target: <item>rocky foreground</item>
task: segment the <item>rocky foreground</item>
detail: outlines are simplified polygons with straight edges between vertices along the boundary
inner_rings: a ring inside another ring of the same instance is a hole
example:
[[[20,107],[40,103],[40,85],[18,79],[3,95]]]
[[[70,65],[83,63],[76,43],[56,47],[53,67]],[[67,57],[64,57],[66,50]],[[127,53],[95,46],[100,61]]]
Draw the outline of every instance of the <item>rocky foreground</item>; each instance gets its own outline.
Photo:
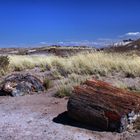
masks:
[[[20,97],[0,97],[0,140],[20,140],[18,139],[27,140],[127,140],[139,140],[140,138],[140,133],[129,132],[119,133],[94,130],[92,128],[88,128],[68,118],[65,112],[67,109],[66,110],[67,103],[67,99],[60,99],[53,97],[52,98],[53,91],[54,93],[53,89],[51,89],[45,94],[40,94],[28,95]]]
[[[68,117],[67,112],[67,105],[68,99],[64,98],[62,99],[54,97],[55,92],[56,94],[55,85],[47,91],[40,91],[39,94],[35,93],[32,95],[27,95],[18,97],[4,96],[0,96],[0,140],[17,140],[21,139],[26,140],[57,140],[55,139],[62,140],[113,140],[140,140],[140,133],[138,130],[130,129],[122,133],[113,132],[109,132],[105,130],[102,130],[91,127],[79,122],[72,119]],[[26,78],[28,84],[26,84],[27,88],[26,92],[34,90],[36,86],[32,85],[32,79],[40,83],[37,79],[31,76],[31,74],[37,74],[41,78],[46,74],[48,78],[50,73],[46,72],[41,72],[37,69],[32,69],[34,70],[30,70],[30,74],[27,75],[26,72],[13,74],[12,76],[10,75],[5,77],[6,81],[5,81],[4,85],[9,85],[10,89],[7,93],[14,93],[18,91],[20,86],[21,91],[24,91],[22,87],[23,87],[25,83],[23,82]],[[101,77],[105,81],[109,81],[109,82],[113,81],[112,83],[117,81],[117,76],[114,77]],[[134,81],[138,83],[140,79],[130,78],[128,79],[122,78],[122,80],[129,82],[134,84]],[[16,85],[11,83],[13,76],[15,80],[16,79]],[[14,77],[15,75],[17,78]]]

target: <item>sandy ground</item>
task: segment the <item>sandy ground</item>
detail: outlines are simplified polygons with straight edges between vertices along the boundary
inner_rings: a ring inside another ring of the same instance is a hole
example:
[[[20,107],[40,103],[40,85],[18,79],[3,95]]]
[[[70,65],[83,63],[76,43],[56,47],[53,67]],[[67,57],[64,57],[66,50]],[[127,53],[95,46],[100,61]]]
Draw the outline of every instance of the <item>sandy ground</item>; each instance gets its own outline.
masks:
[[[123,134],[108,132],[103,132],[92,130],[90,130],[90,129],[80,125],[76,122],[70,120],[64,112],[68,109],[66,108],[67,104],[67,99],[61,99],[53,97],[52,98],[51,92],[49,93],[44,93],[40,94],[28,95],[21,97],[0,97],[0,140],[127,140],[139,140],[140,138],[140,133],[133,134],[128,132],[122,133]]]

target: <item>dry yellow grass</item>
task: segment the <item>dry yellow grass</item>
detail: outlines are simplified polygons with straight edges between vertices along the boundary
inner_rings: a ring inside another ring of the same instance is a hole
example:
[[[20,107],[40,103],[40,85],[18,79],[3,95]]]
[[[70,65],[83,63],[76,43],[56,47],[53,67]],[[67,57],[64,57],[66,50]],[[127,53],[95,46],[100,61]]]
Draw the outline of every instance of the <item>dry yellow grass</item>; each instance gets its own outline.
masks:
[[[42,70],[48,69],[46,68],[46,64],[55,76],[60,78],[57,88],[58,89],[57,96],[62,97],[71,94],[72,89],[75,85],[79,84],[84,81],[92,75],[99,75],[97,76],[107,75],[108,73],[117,72],[121,72],[127,75],[128,76],[140,76],[140,57],[136,55],[131,55],[114,53],[95,52],[91,53],[83,53],[68,57],[46,56],[28,56],[24,55],[24,56],[15,55],[9,56],[10,60],[9,72],[10,71],[19,71],[25,69],[31,69],[37,66],[42,68]],[[118,84],[115,86],[126,88],[128,87],[123,83],[116,83]]]
[[[47,64],[50,68],[58,70],[60,73],[65,74],[63,73],[69,74],[73,73],[80,74],[99,74],[104,75],[110,72],[116,71],[117,72],[124,72],[124,73],[136,76],[140,76],[140,57],[138,56],[128,56],[124,54],[118,54],[112,53],[114,54],[109,53],[99,52],[94,52],[96,53],[79,54],[66,58],[65,58],[54,56],[10,56],[10,68],[12,71],[15,70],[29,69],[34,67],[37,66],[41,67],[45,67],[46,65]]]
[[[62,78],[59,82],[57,86],[56,85],[57,91],[56,96],[61,97],[68,96],[72,94],[73,87],[78,85],[84,82],[91,77],[88,75],[79,75],[72,73],[74,74],[69,74],[67,78]]]

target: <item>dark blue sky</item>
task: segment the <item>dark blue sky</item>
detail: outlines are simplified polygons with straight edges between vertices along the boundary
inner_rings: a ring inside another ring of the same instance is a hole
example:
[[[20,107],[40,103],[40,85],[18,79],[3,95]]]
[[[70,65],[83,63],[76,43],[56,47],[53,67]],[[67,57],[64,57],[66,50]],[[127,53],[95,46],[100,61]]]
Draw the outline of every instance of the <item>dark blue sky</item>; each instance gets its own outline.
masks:
[[[86,40],[88,42],[107,38],[108,39],[112,39],[117,38],[120,36],[126,35],[130,32],[134,33],[139,34],[140,28],[140,1],[136,0],[130,1],[132,0],[0,0],[0,47],[5,46],[17,45],[22,46],[30,44],[40,44],[62,42],[81,42]]]

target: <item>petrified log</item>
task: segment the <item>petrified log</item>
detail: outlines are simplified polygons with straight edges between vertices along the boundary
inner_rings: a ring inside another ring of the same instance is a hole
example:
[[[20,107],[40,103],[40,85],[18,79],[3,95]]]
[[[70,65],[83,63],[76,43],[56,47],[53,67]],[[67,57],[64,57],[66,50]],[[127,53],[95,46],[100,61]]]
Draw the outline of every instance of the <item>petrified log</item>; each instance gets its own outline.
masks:
[[[73,94],[69,99],[67,107],[68,109],[68,115],[72,118],[80,122],[90,125],[94,127],[103,129],[104,130],[116,131],[120,132],[125,131],[128,126],[132,123],[132,121],[136,119],[139,114],[140,108],[140,97],[138,94],[129,92],[125,90],[118,88],[114,87],[108,83],[97,80],[88,80],[82,85],[74,87]]]
[[[5,94],[6,95],[17,96],[21,96],[25,94],[29,94],[35,92],[44,91],[43,82],[35,76],[32,75],[27,73],[28,74],[22,74],[18,73],[16,74],[12,74],[6,77],[2,83],[1,89],[1,93]]]

